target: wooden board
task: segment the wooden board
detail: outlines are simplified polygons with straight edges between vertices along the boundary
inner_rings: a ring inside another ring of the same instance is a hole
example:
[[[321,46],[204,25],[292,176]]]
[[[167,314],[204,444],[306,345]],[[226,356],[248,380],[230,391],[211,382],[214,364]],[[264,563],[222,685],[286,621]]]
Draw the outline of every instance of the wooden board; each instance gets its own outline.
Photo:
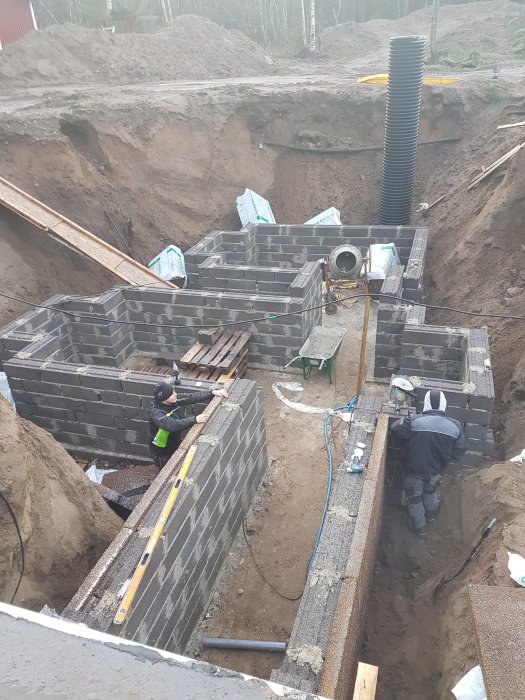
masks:
[[[359,662],[353,696],[353,700],[374,700],[376,696],[378,673],[379,670],[377,666],[370,665],[365,663]]]
[[[93,260],[104,267],[125,282],[134,285],[154,285],[158,287],[177,288],[173,284],[159,277],[147,268],[72,221],[52,209],[8,181],[0,177],[0,203],[65,245]]]

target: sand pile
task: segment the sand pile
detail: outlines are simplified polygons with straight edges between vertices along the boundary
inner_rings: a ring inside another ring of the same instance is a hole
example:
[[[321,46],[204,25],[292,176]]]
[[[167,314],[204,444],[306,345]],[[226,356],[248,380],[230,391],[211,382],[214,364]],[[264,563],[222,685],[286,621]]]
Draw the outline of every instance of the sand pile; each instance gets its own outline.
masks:
[[[266,74],[270,71],[271,60],[258,45],[238,31],[229,31],[209,20],[191,15],[182,15],[157,34],[112,34],[99,29],[92,29],[70,24],[55,26],[31,34],[4,49],[0,54],[0,83],[7,86],[73,84],[86,82],[113,83],[187,79],[198,80]]]
[[[45,604],[60,610],[65,606],[121,527],[121,521],[108,507],[77,464],[47,432],[18,416],[0,396],[0,489],[9,502],[19,523],[25,550],[25,573],[14,604],[39,610]],[[13,521],[5,505],[0,502],[0,526],[2,533],[0,545],[0,599],[9,603],[19,578],[20,547]]]
[[[517,33],[522,29],[525,18],[525,6],[506,0],[497,0],[457,5],[442,5],[439,16],[438,35],[438,45],[442,61],[460,65],[470,60],[472,67],[496,62],[504,58],[515,58],[514,50],[519,40]],[[426,7],[398,20],[373,20],[363,23],[350,22],[325,30],[321,36],[321,50],[333,58],[351,60],[380,53],[386,58],[390,37],[412,34],[430,35],[432,7]]]

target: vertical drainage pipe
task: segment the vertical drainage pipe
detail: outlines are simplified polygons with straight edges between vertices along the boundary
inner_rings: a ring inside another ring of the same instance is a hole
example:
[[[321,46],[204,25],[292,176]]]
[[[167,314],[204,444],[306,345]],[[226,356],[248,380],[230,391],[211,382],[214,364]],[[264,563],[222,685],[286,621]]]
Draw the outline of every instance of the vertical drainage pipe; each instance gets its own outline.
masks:
[[[390,41],[389,71],[385,131],[384,157],[379,220],[380,225],[410,225],[421,104],[423,69],[426,39],[420,36],[393,37]]]

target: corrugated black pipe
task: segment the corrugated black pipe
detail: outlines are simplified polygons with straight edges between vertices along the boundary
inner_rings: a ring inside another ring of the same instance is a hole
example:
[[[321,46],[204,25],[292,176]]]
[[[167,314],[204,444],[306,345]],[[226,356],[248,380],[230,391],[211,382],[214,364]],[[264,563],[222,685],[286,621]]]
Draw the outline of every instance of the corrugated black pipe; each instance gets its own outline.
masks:
[[[381,191],[379,224],[384,225],[410,225],[421,104],[422,84],[426,37],[415,36],[393,37],[390,42],[388,93],[387,99],[383,172]]]

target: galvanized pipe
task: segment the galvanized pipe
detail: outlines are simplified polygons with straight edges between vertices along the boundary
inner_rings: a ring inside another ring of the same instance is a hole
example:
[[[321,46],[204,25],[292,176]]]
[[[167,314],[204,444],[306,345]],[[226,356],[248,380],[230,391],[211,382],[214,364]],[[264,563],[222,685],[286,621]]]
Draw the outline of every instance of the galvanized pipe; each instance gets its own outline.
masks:
[[[381,191],[379,225],[410,225],[421,105],[423,69],[426,39],[420,36],[392,37],[390,44],[388,90],[386,114],[383,172]]]
[[[242,650],[247,650],[273,652],[280,652],[284,653],[286,650],[286,643],[280,642],[252,640],[232,639],[223,638],[203,637],[201,641],[203,646],[209,648],[216,648]]]

